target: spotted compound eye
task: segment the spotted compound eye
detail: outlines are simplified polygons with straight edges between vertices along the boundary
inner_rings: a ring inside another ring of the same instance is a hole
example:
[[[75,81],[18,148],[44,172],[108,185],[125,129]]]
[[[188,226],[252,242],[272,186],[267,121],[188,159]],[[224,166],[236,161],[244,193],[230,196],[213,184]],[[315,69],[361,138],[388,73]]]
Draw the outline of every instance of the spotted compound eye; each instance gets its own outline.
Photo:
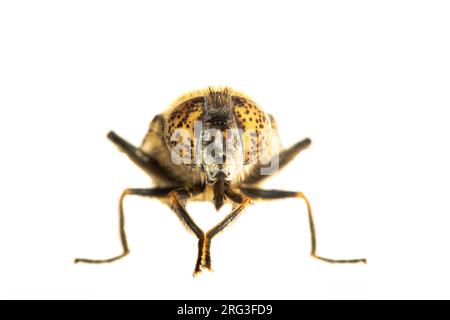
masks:
[[[186,100],[182,100],[165,114],[165,123],[164,134],[166,143],[175,159],[178,164],[185,164],[196,165],[198,159],[195,158],[199,131],[202,126],[202,121],[212,121],[214,127],[227,131],[223,128],[232,128],[232,123],[236,120],[237,129],[239,129],[240,135],[239,143],[233,143],[234,147],[229,148],[240,154],[234,154],[232,158],[235,160],[240,159],[241,164],[247,164],[270,161],[272,151],[271,147],[272,129],[270,119],[257,105],[257,104],[246,97],[238,95],[230,95],[230,103],[232,106],[233,119],[229,118],[223,119],[229,121],[230,125],[224,122],[222,126],[220,121],[209,119],[204,112],[205,104],[205,95],[199,95]],[[211,141],[204,141],[207,146]],[[227,106],[223,106],[224,111]]]
[[[237,96],[233,96],[232,99],[234,107],[234,111],[236,118],[238,127],[242,132],[242,140],[244,155],[245,164],[254,163],[261,161],[265,162],[270,160],[271,152],[271,143],[272,129],[269,117],[252,101],[247,98]]]
[[[195,140],[195,126],[197,121],[200,121],[203,113],[202,108],[204,101],[203,97],[195,97],[183,102],[169,111],[169,112],[166,116],[164,134],[166,142],[173,155],[177,157],[176,161],[180,161],[185,164],[194,164]]]

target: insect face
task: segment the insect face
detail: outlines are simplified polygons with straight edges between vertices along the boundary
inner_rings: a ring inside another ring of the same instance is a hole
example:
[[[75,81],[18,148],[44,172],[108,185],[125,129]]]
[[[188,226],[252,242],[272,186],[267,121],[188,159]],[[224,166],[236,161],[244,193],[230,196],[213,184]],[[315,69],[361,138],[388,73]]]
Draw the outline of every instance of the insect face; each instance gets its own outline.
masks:
[[[238,126],[238,122],[235,115],[231,96],[227,90],[218,92],[211,91],[205,98],[201,120],[201,130],[197,136],[198,137],[197,144],[198,148],[197,155],[199,155],[197,164],[205,171],[208,183],[213,183],[217,181],[218,177],[222,177],[229,182],[243,171],[244,161],[243,157],[244,149],[241,141],[242,133]]]
[[[243,175],[244,167],[246,163],[244,156],[246,152],[246,142],[251,143],[250,139],[244,139],[245,129],[237,116],[233,95],[227,90],[219,90],[209,89],[204,95],[191,98],[175,106],[166,117],[165,130],[165,138],[171,153],[173,163],[179,165],[187,165],[204,173],[205,180],[209,183],[215,183],[220,175],[225,181],[231,181]]]

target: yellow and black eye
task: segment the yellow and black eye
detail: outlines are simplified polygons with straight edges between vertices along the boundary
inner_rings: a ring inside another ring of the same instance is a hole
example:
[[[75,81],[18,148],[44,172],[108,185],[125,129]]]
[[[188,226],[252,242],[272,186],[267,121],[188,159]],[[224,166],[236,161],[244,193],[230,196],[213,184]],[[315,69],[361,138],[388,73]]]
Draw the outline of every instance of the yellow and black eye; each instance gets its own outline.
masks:
[[[272,129],[270,119],[257,105],[257,104],[247,98],[238,96],[233,96],[232,99],[234,106],[234,112],[238,127],[242,132],[242,139],[244,155],[244,160],[246,164],[256,162],[262,158],[266,158],[270,156],[270,148]]]
[[[185,160],[190,159],[190,163],[194,163],[194,154],[196,137],[195,136],[195,128],[201,120],[203,112],[202,108],[203,104],[203,97],[194,97],[173,107],[165,116],[165,123],[164,134],[167,145],[173,150],[178,157]]]

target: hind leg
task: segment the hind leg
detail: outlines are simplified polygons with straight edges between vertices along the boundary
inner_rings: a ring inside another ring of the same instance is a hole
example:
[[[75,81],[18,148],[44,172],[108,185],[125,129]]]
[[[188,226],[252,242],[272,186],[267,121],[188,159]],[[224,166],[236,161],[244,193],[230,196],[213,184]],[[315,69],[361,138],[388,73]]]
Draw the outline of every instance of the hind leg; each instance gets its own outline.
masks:
[[[161,166],[159,162],[151,156],[140,149],[134,146],[118,135],[114,131],[110,131],[107,136],[109,140],[119,148],[119,150],[126,154],[130,160],[152,177],[157,177],[165,181],[170,182],[174,184],[181,184],[178,178],[170,174],[165,168]]]
[[[300,141],[289,148],[281,152],[277,155],[272,158],[271,164],[278,164],[276,169],[281,169],[289,163],[302,151],[309,147],[312,141],[308,138]],[[262,165],[259,165],[254,167],[254,168],[245,179],[242,184],[248,185],[252,185],[257,184],[271,175],[262,173],[266,166]]]

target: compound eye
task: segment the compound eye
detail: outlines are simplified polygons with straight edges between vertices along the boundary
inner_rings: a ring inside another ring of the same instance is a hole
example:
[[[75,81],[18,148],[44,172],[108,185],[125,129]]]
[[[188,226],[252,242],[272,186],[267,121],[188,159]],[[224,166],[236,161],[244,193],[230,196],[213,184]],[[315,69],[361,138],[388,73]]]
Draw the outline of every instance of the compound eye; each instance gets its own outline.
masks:
[[[264,159],[268,158],[270,159],[271,148],[272,130],[271,124],[269,118],[253,101],[240,97],[235,97],[235,104],[234,111],[236,116],[238,127],[242,133],[242,141],[244,153],[244,162],[247,164],[255,163]]]
[[[172,154],[177,158],[181,159],[182,163],[194,166],[195,162],[194,156],[195,154],[195,128],[197,121],[201,120],[202,112],[202,99],[194,98],[180,104],[169,111],[165,116],[165,123],[164,134],[166,142]]]

